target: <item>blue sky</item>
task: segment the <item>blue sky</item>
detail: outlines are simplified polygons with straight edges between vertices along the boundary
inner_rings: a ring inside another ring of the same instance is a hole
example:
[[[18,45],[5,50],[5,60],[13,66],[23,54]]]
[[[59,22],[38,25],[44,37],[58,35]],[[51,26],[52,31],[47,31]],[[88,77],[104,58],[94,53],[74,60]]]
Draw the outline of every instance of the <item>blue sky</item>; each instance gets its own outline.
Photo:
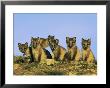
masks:
[[[22,53],[20,53],[18,47],[18,43],[23,43],[28,42],[30,45],[31,37],[38,37],[47,38],[48,35],[53,35],[60,40],[60,45],[66,48],[66,36],[71,37],[77,37],[77,45],[79,48],[80,49],[82,48],[81,44],[82,38],[91,38],[91,48],[96,58],[97,56],[97,14],[93,13],[81,13],[83,14],[75,13],[23,13],[18,13],[14,14],[14,55],[22,55]],[[50,48],[46,48],[49,50],[50,52]]]

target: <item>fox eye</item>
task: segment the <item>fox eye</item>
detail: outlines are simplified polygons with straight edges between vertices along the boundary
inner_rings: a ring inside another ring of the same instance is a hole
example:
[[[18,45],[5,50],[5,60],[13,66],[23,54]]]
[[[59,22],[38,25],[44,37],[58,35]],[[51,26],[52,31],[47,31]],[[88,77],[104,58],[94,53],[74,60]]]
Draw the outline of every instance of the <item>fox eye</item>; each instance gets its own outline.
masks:
[[[75,43],[75,40],[72,42]]]
[[[86,44],[89,45],[90,45],[90,43]]]

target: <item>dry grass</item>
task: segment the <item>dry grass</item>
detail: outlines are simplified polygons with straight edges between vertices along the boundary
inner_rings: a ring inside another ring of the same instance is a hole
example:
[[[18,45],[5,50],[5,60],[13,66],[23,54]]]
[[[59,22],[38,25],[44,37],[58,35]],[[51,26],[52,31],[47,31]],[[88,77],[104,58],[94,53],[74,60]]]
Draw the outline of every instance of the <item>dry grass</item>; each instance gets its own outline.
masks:
[[[86,61],[82,61],[74,62],[75,61],[67,62],[62,62],[64,63],[57,62],[53,65],[49,66],[45,64],[41,64],[33,62],[34,63],[28,63],[24,62],[21,56],[14,56],[14,65],[13,63],[14,72],[13,70],[14,75],[97,75],[97,64],[93,63],[91,64],[87,64],[87,63]]]

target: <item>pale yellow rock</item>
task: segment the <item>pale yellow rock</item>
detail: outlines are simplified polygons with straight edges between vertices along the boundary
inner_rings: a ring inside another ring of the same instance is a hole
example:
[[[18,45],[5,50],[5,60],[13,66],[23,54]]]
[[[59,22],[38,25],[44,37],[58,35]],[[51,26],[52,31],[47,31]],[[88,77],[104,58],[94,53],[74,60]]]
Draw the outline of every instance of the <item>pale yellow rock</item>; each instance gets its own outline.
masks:
[[[73,73],[71,72],[69,72],[69,75],[73,75]]]
[[[54,65],[55,62],[54,59],[47,59],[47,65]]]
[[[19,64],[14,64],[13,67],[14,70],[18,69],[20,66]]]

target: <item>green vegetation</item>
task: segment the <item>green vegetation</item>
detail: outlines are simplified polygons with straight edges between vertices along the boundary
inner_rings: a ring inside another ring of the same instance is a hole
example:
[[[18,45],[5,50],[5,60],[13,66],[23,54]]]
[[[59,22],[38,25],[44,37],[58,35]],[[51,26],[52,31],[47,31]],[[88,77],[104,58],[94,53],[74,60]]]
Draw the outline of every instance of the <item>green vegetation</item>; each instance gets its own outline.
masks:
[[[81,61],[75,62],[74,61],[68,62],[59,63],[61,62],[55,62],[55,64],[53,65],[48,66],[47,64],[40,64],[35,62],[31,63],[27,63],[23,58],[22,56],[14,56],[13,65],[14,71],[13,69],[13,74],[16,75],[97,75],[97,64],[93,63],[89,64],[85,61]]]

